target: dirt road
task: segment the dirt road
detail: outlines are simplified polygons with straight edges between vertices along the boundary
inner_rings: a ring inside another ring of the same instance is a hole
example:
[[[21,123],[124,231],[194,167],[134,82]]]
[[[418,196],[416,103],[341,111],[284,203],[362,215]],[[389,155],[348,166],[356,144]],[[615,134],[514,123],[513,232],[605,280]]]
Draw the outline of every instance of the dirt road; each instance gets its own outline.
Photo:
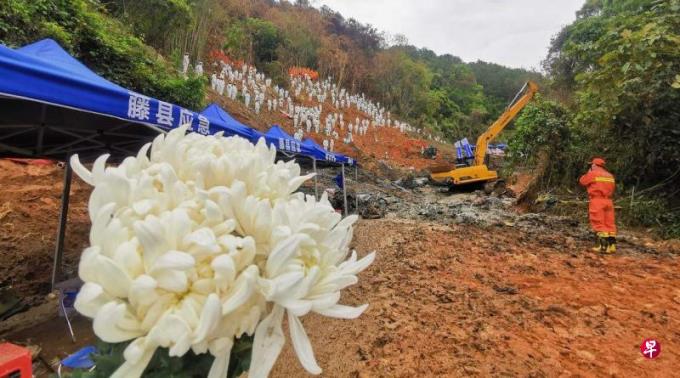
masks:
[[[378,250],[377,262],[361,275],[359,284],[344,294],[343,301],[350,304],[371,303],[363,317],[353,321],[335,320],[313,315],[306,317],[303,322],[310,336],[318,360],[327,376],[616,376],[672,376],[680,361],[680,261],[677,257],[641,254],[628,246],[615,256],[598,256],[588,252],[586,243],[556,234],[535,238],[511,228],[490,227],[487,231],[473,226],[446,226],[409,221],[376,220],[361,222],[355,234],[355,248],[361,251]],[[276,366],[275,376],[302,376],[304,372],[297,361],[291,346],[287,346]],[[649,336],[659,340],[664,350],[656,360],[645,360],[639,350],[640,342]]]

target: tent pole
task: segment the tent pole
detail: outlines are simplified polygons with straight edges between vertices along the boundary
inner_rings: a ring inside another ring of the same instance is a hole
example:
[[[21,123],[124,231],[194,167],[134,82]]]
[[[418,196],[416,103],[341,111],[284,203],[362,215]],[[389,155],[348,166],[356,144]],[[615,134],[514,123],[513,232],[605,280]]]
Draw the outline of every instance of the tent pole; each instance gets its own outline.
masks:
[[[318,183],[317,170],[316,159],[314,158],[312,158],[313,162],[313,169],[315,174],[314,177],[314,188],[315,198],[318,202],[319,197],[318,194]]]
[[[342,183],[344,206],[344,215],[347,216],[348,214],[347,191],[346,193],[345,169],[345,167],[344,163],[341,165]]]
[[[359,184],[358,177],[358,165],[355,165],[355,185],[357,185],[357,187],[355,190],[355,214],[359,215],[358,198],[359,194],[358,187],[358,182]]]
[[[68,156],[65,163],[65,167],[63,187],[59,220],[53,266],[51,286],[53,292],[58,279],[61,272],[64,243],[70,196],[70,189],[72,178],[72,168],[70,164],[70,156]]]
[[[43,151],[44,135],[45,130],[46,126],[45,124],[46,112],[47,105],[46,104],[42,104],[41,109],[41,113],[40,124],[38,128],[38,135],[37,140],[36,153],[37,155],[41,155]]]

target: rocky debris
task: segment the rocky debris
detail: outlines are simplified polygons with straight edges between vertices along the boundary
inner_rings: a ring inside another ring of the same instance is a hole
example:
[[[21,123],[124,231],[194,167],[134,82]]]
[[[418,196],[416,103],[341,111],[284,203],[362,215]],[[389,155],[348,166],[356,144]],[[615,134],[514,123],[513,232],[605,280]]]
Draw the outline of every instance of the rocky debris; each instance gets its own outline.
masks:
[[[383,197],[377,195],[367,194],[358,195],[359,210],[359,214],[362,218],[367,219],[374,219],[383,218],[387,212],[388,204],[387,200]]]
[[[428,159],[432,159],[436,158],[438,151],[436,147],[432,145],[429,145],[428,147],[423,150],[423,156]]]
[[[493,286],[493,288],[496,292],[505,294],[514,295],[518,293],[518,289],[514,287],[510,286]]]
[[[541,212],[546,211],[556,206],[559,201],[555,196],[547,194],[539,195],[537,199],[534,202],[532,208],[533,210]]]
[[[394,184],[400,187],[407,189],[412,189],[424,186],[428,183],[429,179],[428,177],[416,177],[412,175],[408,176],[400,179],[394,182]]]
[[[341,190],[334,190],[329,196],[329,201],[335,210],[343,210],[344,208],[344,198],[343,191]],[[348,198],[348,203],[349,201],[350,195],[349,193],[347,194]]]
[[[553,234],[555,229],[560,229],[564,236],[580,240],[590,240],[592,235],[586,224],[573,217],[563,217],[541,212],[537,213],[520,213],[516,206],[516,200],[507,190],[495,191],[488,195],[483,189],[470,192],[462,189],[452,192],[436,186],[424,184],[425,177],[407,174],[400,180],[394,181],[375,179],[367,176],[363,178],[365,185],[359,189],[359,214],[366,219],[375,219],[380,218],[420,220],[449,225],[453,224],[518,228],[532,235]],[[355,213],[353,193],[348,193],[350,213]],[[341,192],[336,194],[336,202],[341,209]],[[411,190],[397,185],[415,186]]]

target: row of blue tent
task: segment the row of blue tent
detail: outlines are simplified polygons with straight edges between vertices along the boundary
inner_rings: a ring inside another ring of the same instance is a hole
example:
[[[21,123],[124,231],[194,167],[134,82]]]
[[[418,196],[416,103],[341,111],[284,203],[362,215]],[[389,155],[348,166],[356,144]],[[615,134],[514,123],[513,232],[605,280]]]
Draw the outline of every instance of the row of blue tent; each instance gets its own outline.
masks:
[[[458,160],[463,160],[467,159],[474,158],[474,151],[476,147],[475,145],[469,143],[468,138],[464,138],[455,142],[454,146],[456,150],[456,156]],[[496,149],[504,151],[507,149],[508,145],[503,143],[499,143],[497,144],[489,144],[488,147],[490,149]]]
[[[310,138],[299,142],[277,125],[272,126],[266,133],[262,133],[239,122],[216,104],[211,104],[199,113],[184,108],[180,106],[149,97],[129,90],[111,82],[96,74],[68,53],[56,41],[49,39],[44,39],[16,50],[0,44],[0,96],[38,102],[59,107],[115,118],[136,124],[144,125],[166,131],[190,122],[192,131],[207,135],[222,132],[227,136],[238,135],[255,143],[261,138],[281,152],[290,155],[304,156],[318,160],[339,164],[356,165],[356,161],[350,157],[327,151]]]
[[[237,135],[256,143],[260,138],[264,138],[267,143],[274,146],[277,150],[285,153],[306,156],[318,160],[340,164],[356,165],[356,161],[352,158],[344,155],[330,152],[326,150],[312,139],[308,137],[301,142],[290,135],[278,125],[272,126],[266,133],[262,133],[257,130],[243,125],[216,104],[213,103],[204,109],[200,114],[207,118],[221,130],[229,130],[224,135]]]

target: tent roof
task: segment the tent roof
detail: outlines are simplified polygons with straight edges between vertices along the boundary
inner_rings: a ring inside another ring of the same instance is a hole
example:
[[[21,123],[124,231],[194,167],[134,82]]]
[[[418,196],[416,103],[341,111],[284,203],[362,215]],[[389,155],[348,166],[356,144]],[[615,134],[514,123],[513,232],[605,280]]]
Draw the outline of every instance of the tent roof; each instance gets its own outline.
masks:
[[[101,77],[92,71],[60,47],[58,43],[49,38],[38,41],[15,50],[23,55],[27,58],[33,58],[39,60],[40,64],[47,65],[45,70],[52,68],[58,73],[64,72],[72,74],[79,78],[85,79],[91,82],[97,83],[100,85],[122,90],[123,88]]]
[[[309,149],[316,159],[324,160],[335,163],[344,164],[355,165],[356,161],[351,158],[341,154],[332,152],[325,150],[322,146],[317,143],[311,138],[306,138],[302,143],[303,153],[305,149]]]
[[[301,143],[297,140],[288,134],[277,125],[273,125],[263,136],[268,144],[274,146],[278,150],[285,153],[301,154],[303,152],[301,148]]]
[[[337,153],[335,154],[336,158],[337,163],[346,164],[353,166],[357,164],[356,160],[348,156],[341,154]]]
[[[218,105],[214,103],[212,103],[203,110],[201,114],[207,117],[210,121],[218,126],[225,131],[225,135],[237,135],[247,139],[252,140],[255,135],[254,133],[255,130],[246,126],[235,119]]]
[[[148,97],[126,89],[98,75],[69,54],[55,40],[45,39],[15,50],[0,44],[0,135],[0,156],[20,156],[62,159],[73,153],[79,153],[83,157],[93,157],[105,152],[124,156],[132,154],[144,143],[148,142],[160,132],[174,128],[186,123],[191,123],[191,130],[204,134],[211,134],[222,131],[227,135],[239,135],[255,143],[262,137],[281,152],[306,155],[319,160],[343,162],[352,164],[352,160],[341,155],[329,153],[316,144],[305,147],[276,124],[267,133],[263,134],[240,123],[216,104],[211,104],[199,114],[176,105]]]
[[[301,145],[303,153],[314,158],[318,160],[324,160],[333,162],[335,161],[335,157],[332,153],[328,153],[311,138],[307,138],[302,141]]]
[[[12,49],[0,44],[0,130],[0,156],[22,156],[64,159],[71,153],[94,156],[106,152],[125,155],[131,154],[142,144],[150,140],[161,131],[176,127],[185,122],[191,122],[193,130],[206,133],[220,131],[207,118],[172,104],[163,102],[125,89],[99,76],[71,56],[52,39],[45,39],[18,49]]]
[[[276,138],[294,139],[292,136],[287,133],[282,129],[281,129],[279,125],[273,125],[264,135]]]

